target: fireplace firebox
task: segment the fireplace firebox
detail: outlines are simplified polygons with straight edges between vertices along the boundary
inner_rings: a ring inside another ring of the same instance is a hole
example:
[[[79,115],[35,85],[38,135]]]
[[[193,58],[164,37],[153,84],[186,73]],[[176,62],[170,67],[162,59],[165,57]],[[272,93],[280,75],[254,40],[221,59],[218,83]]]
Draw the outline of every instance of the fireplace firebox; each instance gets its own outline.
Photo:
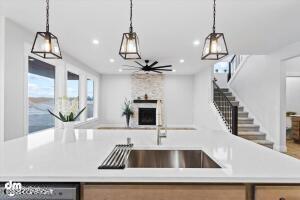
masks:
[[[156,125],[156,108],[139,108],[138,115],[139,115],[138,120],[139,125]]]

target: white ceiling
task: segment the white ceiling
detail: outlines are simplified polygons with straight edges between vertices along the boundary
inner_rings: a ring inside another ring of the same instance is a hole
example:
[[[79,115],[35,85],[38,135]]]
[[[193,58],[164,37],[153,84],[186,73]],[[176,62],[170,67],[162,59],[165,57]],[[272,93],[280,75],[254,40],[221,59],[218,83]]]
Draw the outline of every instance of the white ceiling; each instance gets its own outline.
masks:
[[[143,59],[157,60],[162,64],[173,64],[177,74],[192,74],[213,63],[201,60],[201,50],[204,38],[211,32],[212,14],[212,0],[134,0],[134,30],[138,33]],[[128,31],[129,21],[129,0],[50,0],[51,6],[50,30],[58,36],[63,50],[67,52],[101,73],[117,73],[121,65],[126,63],[118,54],[122,33]],[[217,0],[217,31],[224,32],[230,52],[240,54],[264,54],[300,40],[300,28],[298,20],[300,18],[300,0]],[[21,24],[33,32],[44,30],[45,0],[0,0],[4,15]],[[100,39],[100,43],[97,47],[91,43],[94,38]],[[201,42],[198,47],[194,47],[193,42],[196,38]],[[180,58],[185,60],[184,64],[179,63]],[[111,58],[115,59],[115,63],[108,62]]]

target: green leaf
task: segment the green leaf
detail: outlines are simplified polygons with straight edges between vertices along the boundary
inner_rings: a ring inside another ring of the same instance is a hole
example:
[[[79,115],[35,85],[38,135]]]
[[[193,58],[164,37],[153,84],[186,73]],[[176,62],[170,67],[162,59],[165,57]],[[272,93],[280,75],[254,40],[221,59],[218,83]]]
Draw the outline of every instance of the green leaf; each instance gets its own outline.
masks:
[[[76,116],[74,119],[74,121],[77,119],[86,108],[85,106]]]
[[[69,121],[74,121],[74,115],[72,111],[69,116]]]
[[[59,111],[59,115],[63,122],[67,122],[67,120],[64,115],[60,112]]]
[[[63,120],[52,112],[48,109],[48,112],[53,116],[59,120],[63,122]]]

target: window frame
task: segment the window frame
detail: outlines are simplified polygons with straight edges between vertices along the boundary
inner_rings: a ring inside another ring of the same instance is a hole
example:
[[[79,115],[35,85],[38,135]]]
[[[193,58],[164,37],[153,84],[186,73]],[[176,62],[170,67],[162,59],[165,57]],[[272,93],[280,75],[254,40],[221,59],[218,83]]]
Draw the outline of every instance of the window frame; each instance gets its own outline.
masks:
[[[78,75],[79,78],[78,83],[78,103],[79,109],[81,109],[82,101],[82,76],[83,72],[78,68],[73,65],[66,63],[65,74],[64,78],[65,84],[65,92],[63,96],[69,97],[68,96],[68,72]],[[84,122],[84,120],[81,115],[78,121],[75,121],[75,124],[78,124]]]
[[[23,121],[23,129],[24,135],[28,135],[29,133],[29,102],[28,97],[29,99],[28,88],[28,83],[29,63],[29,57],[39,60],[46,63],[54,66],[55,68],[55,73],[54,86],[55,84],[54,91],[54,97],[55,110],[57,107],[57,97],[59,96],[58,85],[60,85],[60,82],[58,78],[61,72],[62,71],[58,70],[59,68],[63,66],[62,62],[59,60],[44,59],[39,57],[34,54],[30,53],[30,49],[31,50],[30,44],[24,44],[24,69],[23,74],[24,80],[23,78],[24,94],[24,100]],[[53,128],[48,128],[50,129],[44,129],[39,131],[33,132],[30,134],[35,134],[43,131],[53,129]],[[54,129],[56,126],[57,128],[57,120],[55,120],[55,122]]]
[[[86,116],[86,121],[89,121],[94,119],[98,117],[97,114],[96,109],[97,111],[96,106],[96,83],[95,79],[90,76],[87,76],[86,79],[86,101],[87,101],[88,93],[88,83],[87,85],[88,80],[92,80],[93,82],[93,117],[88,118],[87,113]],[[86,107],[87,105],[87,104],[86,102]]]
[[[84,70],[71,64],[68,61],[55,59],[44,59],[37,56],[31,53],[31,44],[27,43],[24,43],[24,64],[23,73],[24,97],[23,124],[23,128],[24,136],[28,134],[29,119],[28,114],[28,107],[29,103],[28,98],[28,65],[28,58],[29,56],[49,64],[55,66],[55,90],[54,94],[55,98],[55,111],[58,107],[58,98],[63,96],[67,96],[67,72],[69,71],[78,75],[79,75],[79,104],[80,108],[86,106],[87,94],[87,79],[90,79],[94,81],[94,107],[93,118],[88,119],[86,114],[81,115],[80,120],[75,124],[78,126],[83,125],[99,119],[99,113],[98,115],[99,105],[99,92],[100,74],[95,74],[88,70]],[[55,127],[50,129],[62,128],[62,122],[55,118]],[[49,129],[46,129],[39,131],[31,133],[31,134],[35,134],[39,132],[42,132]]]

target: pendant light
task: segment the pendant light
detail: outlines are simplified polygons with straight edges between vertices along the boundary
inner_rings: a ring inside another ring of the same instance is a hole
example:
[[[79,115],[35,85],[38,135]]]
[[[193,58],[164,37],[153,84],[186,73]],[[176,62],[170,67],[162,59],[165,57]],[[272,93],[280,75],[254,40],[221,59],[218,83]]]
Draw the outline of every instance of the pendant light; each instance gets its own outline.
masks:
[[[49,31],[49,0],[46,0],[46,32],[37,32],[35,38],[32,48],[31,53],[32,53],[45,59],[62,59],[62,57],[58,41],[58,38]]]
[[[141,57],[139,47],[139,40],[137,35],[134,31],[133,33],[132,18],[132,9],[133,5],[132,4],[132,0],[130,0],[130,25],[129,32],[123,34],[122,40],[119,52],[119,54],[122,58],[126,60],[135,59],[141,59]]]
[[[218,60],[228,55],[228,51],[226,42],[223,33],[217,33],[215,32],[216,14],[216,0],[214,0],[214,4],[213,11],[214,9],[213,16],[213,32],[206,37],[202,54],[202,60]]]

